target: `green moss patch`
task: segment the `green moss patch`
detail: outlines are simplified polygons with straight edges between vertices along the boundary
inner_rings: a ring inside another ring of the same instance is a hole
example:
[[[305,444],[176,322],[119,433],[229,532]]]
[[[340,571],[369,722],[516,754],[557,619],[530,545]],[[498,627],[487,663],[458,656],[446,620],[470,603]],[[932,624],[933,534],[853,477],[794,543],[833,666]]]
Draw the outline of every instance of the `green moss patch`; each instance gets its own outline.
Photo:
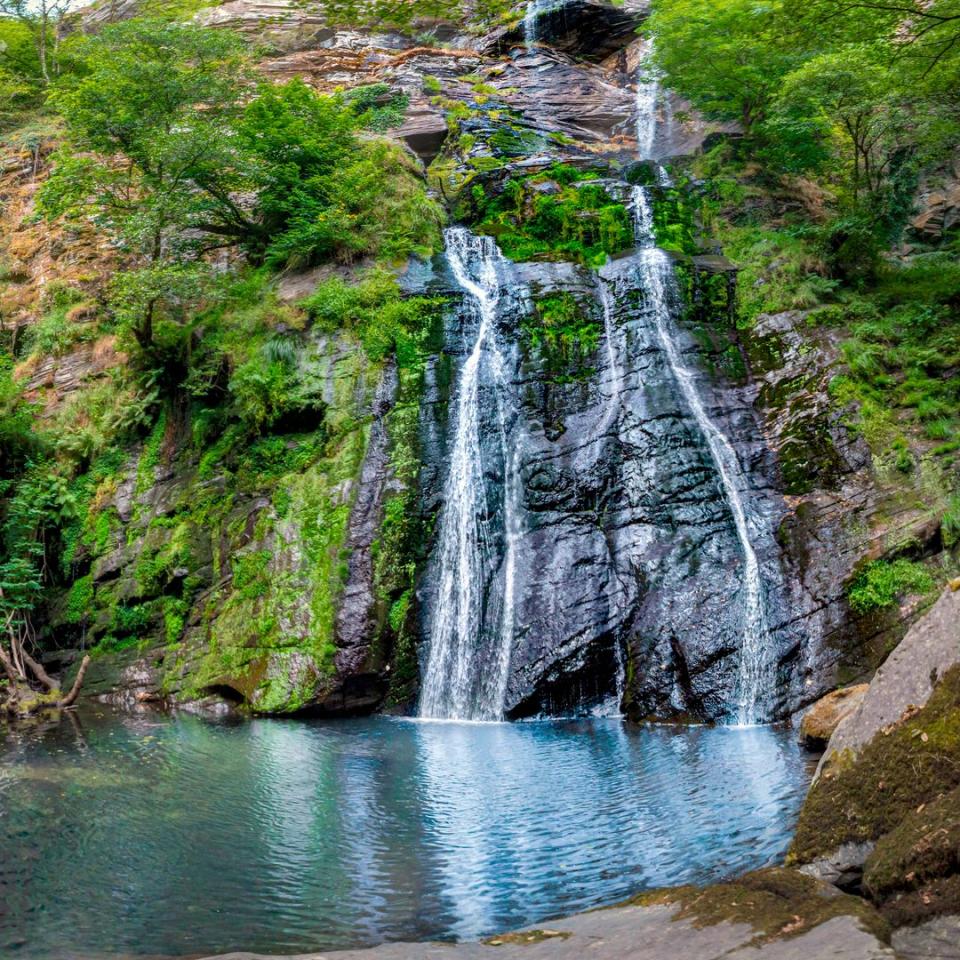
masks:
[[[511,945],[531,945],[550,940],[566,940],[572,935],[568,932],[545,929],[535,929],[490,937],[484,940],[484,944],[492,947]]]
[[[687,886],[642,894],[630,902],[639,905],[674,904],[680,906],[673,920],[687,919],[698,928],[724,923],[749,925],[756,933],[750,944],[755,946],[772,940],[800,935],[836,917],[854,916],[865,929],[884,940],[888,933],[886,924],[872,907],[859,898],[842,894],[832,886],[788,868],[775,867],[748,873],[734,881],[706,887]]]
[[[926,594],[932,592],[936,585],[929,571],[920,563],[901,558],[893,561],[878,560],[871,563],[854,579],[848,590],[848,597],[851,607],[860,614],[895,605],[899,599],[909,594]]]
[[[841,755],[813,786],[803,806],[788,862],[806,862],[833,851],[842,843],[850,841],[875,841],[898,828],[915,810],[960,786],[960,665],[946,673],[937,685],[927,705],[892,728],[879,732],[855,759]]]
[[[563,383],[587,379],[595,373],[595,368],[589,362],[595,353],[602,330],[602,324],[571,294],[563,292],[536,299],[534,303],[534,310],[523,319],[523,328],[528,352],[534,355],[544,367],[548,377],[552,382]]]
[[[597,174],[568,165],[557,164],[544,171],[522,177],[511,177],[503,183],[499,193],[493,194],[480,185],[475,185],[471,194],[476,231],[494,236],[505,255],[515,260],[558,260],[573,261],[595,266],[602,265],[609,256],[633,247],[634,233],[631,215],[626,206],[611,195],[602,184],[595,182]]]
[[[948,877],[937,879],[916,890],[898,894],[881,905],[881,913],[890,925],[895,927],[915,925],[938,916],[960,914],[960,875],[955,874]]]

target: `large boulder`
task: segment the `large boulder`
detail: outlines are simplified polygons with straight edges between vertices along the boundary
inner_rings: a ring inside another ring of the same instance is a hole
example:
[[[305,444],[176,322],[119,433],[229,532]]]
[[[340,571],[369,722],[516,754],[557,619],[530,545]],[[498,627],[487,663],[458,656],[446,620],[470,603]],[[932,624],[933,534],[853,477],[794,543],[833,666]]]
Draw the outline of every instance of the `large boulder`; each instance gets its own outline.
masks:
[[[800,815],[796,834],[788,859],[809,874],[854,888],[860,885],[893,926],[913,925],[960,912],[960,608],[960,583],[947,588],[930,612],[910,630],[901,644],[878,673],[860,704],[837,726]]]
[[[867,693],[870,684],[860,684],[851,687],[841,688],[826,695],[809,708],[802,718],[800,728],[800,741],[809,750],[823,750],[839,724],[855,710],[859,707]]]
[[[898,725],[925,706],[938,683],[950,669],[960,663],[960,582],[946,589],[938,601],[923,618],[910,629],[905,638],[876,674],[860,704],[838,727],[831,739],[818,769],[818,776],[840,759],[847,764],[854,761],[865,745],[873,741],[877,735]]]

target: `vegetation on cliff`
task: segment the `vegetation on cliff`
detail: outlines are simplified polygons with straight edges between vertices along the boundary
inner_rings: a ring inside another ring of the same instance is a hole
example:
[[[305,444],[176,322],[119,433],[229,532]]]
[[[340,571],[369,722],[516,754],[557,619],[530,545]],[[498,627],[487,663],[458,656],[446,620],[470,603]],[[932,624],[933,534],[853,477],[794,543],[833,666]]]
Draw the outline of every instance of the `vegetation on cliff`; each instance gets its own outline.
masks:
[[[909,537],[886,542],[884,557],[860,568],[848,583],[850,606],[859,616],[894,607],[908,595],[930,595],[931,575],[915,561],[953,543],[954,502],[960,482],[960,225],[952,213],[917,213],[918,205],[935,203],[955,182],[956,144],[960,138],[956,5],[950,0],[929,5],[833,2],[660,0],[646,25],[657,40],[653,60],[667,83],[704,116],[737,127],[690,164],[702,192],[704,224],[740,269],[738,321],[747,340],[759,315],[798,310],[812,338],[839,343],[844,363],[830,381],[830,397],[852,433],[870,445],[877,479],[893,502],[928,514],[939,532],[924,545]],[[815,479],[807,468],[791,482],[797,493],[810,489]],[[785,457],[784,472],[791,477],[795,466]]]
[[[8,113],[9,139],[40,116],[61,141],[35,203],[46,227],[79,247],[105,243],[113,269],[47,285],[46,312],[25,338],[8,337],[0,379],[0,433],[2,437],[2,611],[9,643],[32,642],[36,606],[51,603],[62,642],[74,635],[108,652],[158,636],[173,644],[217,626],[190,678],[191,692],[231,685],[263,710],[292,710],[316,693],[331,665],[334,597],[342,587],[347,503],[336,490],[356,476],[366,448],[371,384],[355,380],[377,374],[395,352],[403,369],[417,362],[419,343],[433,328],[433,302],[401,296],[392,272],[414,254],[427,255],[438,246],[442,211],[428,195],[413,158],[378,132],[396,123],[396,107],[379,88],[322,96],[298,79],[276,85],[258,80],[250,46],[232,33],[178,22],[165,14],[108,25],[93,36],[69,36],[58,49],[57,69],[44,76],[25,22],[0,19],[0,27],[23,42],[4,48],[4,64],[19,65],[18,112]],[[24,375],[47,357],[66,354],[84,343],[128,357],[103,381],[42,417],[35,395],[24,396]],[[359,286],[337,278],[321,284],[302,306],[276,294],[280,271],[329,264],[350,279],[362,259],[366,278]],[[166,463],[179,475],[175,499],[158,510],[145,502]],[[271,507],[245,535],[236,525],[249,498],[267,496]],[[357,409],[324,391],[335,367],[342,382],[357,381]],[[134,517],[118,517],[115,493],[130,478],[131,462],[136,475]],[[132,563],[119,581],[92,573],[120,550]],[[355,340],[367,359],[336,356],[337,337]],[[272,655],[297,640],[297,668],[287,669]],[[310,556],[310,583],[301,582],[292,557]],[[169,683],[183,684],[183,654],[171,660]],[[290,604],[307,593],[308,612]]]

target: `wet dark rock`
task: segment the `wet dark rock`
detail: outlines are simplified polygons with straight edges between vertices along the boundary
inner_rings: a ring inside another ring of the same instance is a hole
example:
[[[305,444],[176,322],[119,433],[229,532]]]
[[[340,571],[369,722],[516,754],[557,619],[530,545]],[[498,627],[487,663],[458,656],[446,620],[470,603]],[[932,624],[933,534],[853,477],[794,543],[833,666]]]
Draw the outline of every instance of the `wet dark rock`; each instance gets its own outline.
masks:
[[[347,578],[342,591],[335,621],[336,665],[339,676],[354,679],[369,657],[371,638],[375,635],[378,615],[376,594],[374,588],[374,555],[383,520],[385,495],[391,484],[392,474],[389,456],[389,438],[385,418],[395,400],[397,388],[396,364],[390,363],[383,375],[373,402],[373,416],[367,448],[350,517],[345,548],[350,554]]]
[[[763,421],[763,437],[776,458],[785,511],[777,535],[785,570],[786,602],[796,634],[804,638],[781,681],[789,690],[788,699],[800,709],[837,686],[867,680],[925,608],[923,603],[859,615],[850,610],[846,586],[862,562],[888,556],[891,544],[926,543],[935,535],[929,511],[916,501],[907,501],[877,479],[868,445],[846,425],[851,413],[834,404],[828,385],[844,368],[831,330],[810,327],[801,311],[759,317],[754,328],[743,335],[744,348],[757,389],[756,404]]]
[[[571,264],[519,264],[503,282],[509,293],[500,323],[502,340],[511,356],[520,406],[514,429],[519,439],[523,497],[523,530],[517,553],[515,638],[507,697],[507,712],[515,716],[584,710],[616,694],[618,660],[631,663],[626,703],[630,716],[717,719],[727,715],[737,672],[741,638],[740,607],[730,600],[741,590],[740,552],[728,507],[718,489],[716,474],[703,440],[678,395],[652,331],[650,314],[644,305],[638,259],[627,256],[600,270],[600,276],[619,290],[614,317],[616,348],[623,364],[618,397],[602,338],[589,362],[593,372],[569,383],[550,383],[535,357],[522,357],[522,317],[526,311],[524,289],[538,296],[564,291],[589,304],[602,320],[596,276]],[[784,510],[775,488],[776,469],[752,406],[755,390],[711,382],[705,375],[700,385],[711,412],[732,439],[749,474],[758,529],[757,551],[768,580],[777,657],[789,657],[800,640],[778,595],[779,549],[773,536]],[[490,414],[488,497],[493,558],[487,576],[496,596],[501,589],[503,464],[498,462],[494,419]],[[446,453],[446,408],[428,414],[427,435],[439,441],[425,449],[432,502],[438,505]],[[458,361],[468,352],[475,321],[460,313],[451,316],[447,348]],[[690,335],[678,330],[685,354],[698,350]],[[428,626],[431,600],[428,576],[422,600]],[[773,707],[780,715],[796,707],[785,698]]]
[[[635,39],[637,28],[647,16],[649,5],[645,0],[631,0],[618,4],[597,0],[559,0],[539,16],[537,22],[538,43],[547,44],[571,56],[599,62],[621,50]],[[513,29],[497,31],[491,34],[481,49],[487,54],[499,54],[524,41],[523,24]]]

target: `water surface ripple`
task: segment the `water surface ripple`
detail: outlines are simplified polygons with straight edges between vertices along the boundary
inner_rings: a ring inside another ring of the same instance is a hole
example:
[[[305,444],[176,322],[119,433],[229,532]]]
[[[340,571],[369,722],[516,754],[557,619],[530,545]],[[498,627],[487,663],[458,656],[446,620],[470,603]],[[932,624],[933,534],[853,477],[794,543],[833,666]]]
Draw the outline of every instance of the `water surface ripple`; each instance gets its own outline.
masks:
[[[788,733],[770,728],[632,728],[613,720],[511,724],[459,724],[391,720],[206,722],[195,718],[116,714],[102,709],[56,727],[0,730],[0,956],[35,959],[192,956],[236,950],[283,953],[371,944],[390,939],[468,938],[618,900],[641,888],[714,879],[770,862],[783,852],[811,770]]]

